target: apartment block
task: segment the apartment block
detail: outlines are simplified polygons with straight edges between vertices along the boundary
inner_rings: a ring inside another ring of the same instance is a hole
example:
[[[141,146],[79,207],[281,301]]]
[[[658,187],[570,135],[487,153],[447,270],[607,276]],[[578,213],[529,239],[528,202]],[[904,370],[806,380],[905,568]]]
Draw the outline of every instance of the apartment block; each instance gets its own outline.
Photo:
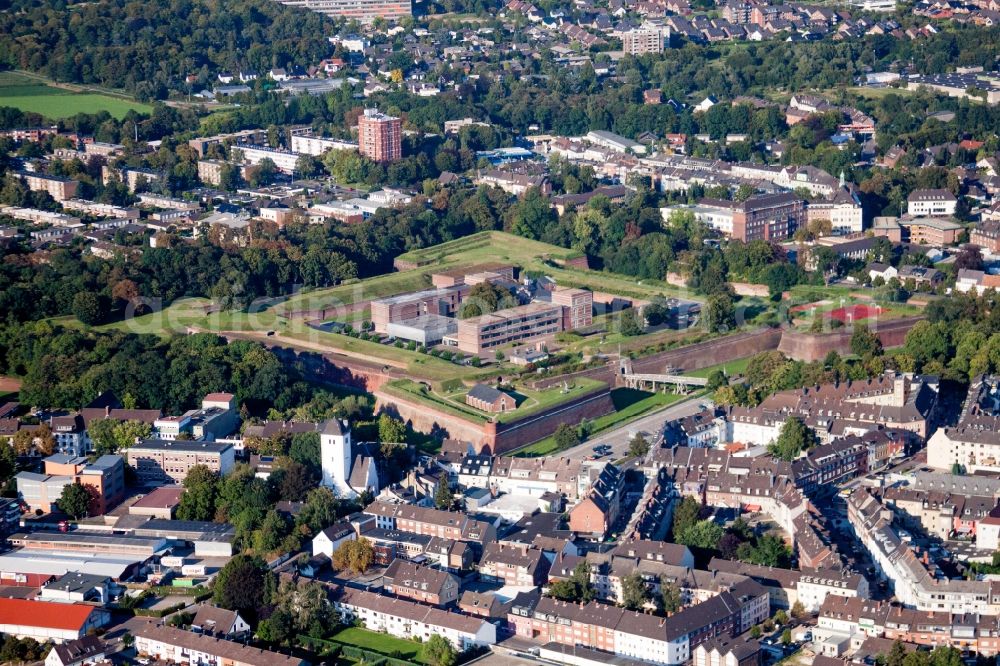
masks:
[[[294,173],[299,156],[295,153],[266,146],[242,143],[235,145],[234,150],[238,150],[243,163],[252,166],[258,165],[266,159],[270,159],[279,171],[289,175]]]
[[[456,337],[457,345],[462,352],[476,354],[484,350],[493,348],[535,337],[555,334],[563,329],[563,307],[555,304],[531,303],[526,305],[502,310],[482,316],[459,321]]]
[[[136,470],[139,482],[148,485],[156,485],[168,483],[182,483],[191,468],[197,465],[204,465],[221,476],[227,475],[234,465],[234,447],[230,444],[220,444],[212,442],[186,441],[171,441],[159,439],[150,439],[127,449],[128,463]]]
[[[252,129],[232,133],[220,134],[208,137],[199,137],[189,140],[188,143],[202,159],[206,155],[210,147],[216,145],[222,145],[226,143],[233,143],[264,144],[267,140],[267,134],[266,130],[260,129]]]
[[[122,501],[125,487],[123,458],[116,455],[102,456],[92,463],[87,458],[64,454],[56,454],[44,460],[44,473],[22,472],[16,475],[18,491],[23,501],[32,510],[40,510],[48,514],[54,509],[65,487],[72,484],[81,484],[91,489],[91,503],[89,509],[91,515],[102,515]]]
[[[969,389],[962,413],[955,427],[940,427],[929,439],[927,445],[927,462],[930,467],[950,471],[956,464],[970,474],[994,474],[1000,471],[1000,400],[997,395],[1000,388],[1000,377],[984,375],[975,379]]]
[[[335,17],[341,17],[348,20],[355,19],[363,23],[369,23],[379,17],[389,20],[397,20],[412,15],[412,0],[278,0],[286,5],[300,7]]]
[[[355,151],[359,149],[358,144],[337,139],[311,136],[297,135],[291,136],[291,149],[293,153],[315,156],[320,156],[331,150],[350,150]]]
[[[395,558],[386,570],[383,579],[383,588],[390,594],[422,603],[438,606],[451,606],[457,602],[460,588],[459,579],[454,575],[431,567]]]
[[[741,203],[735,205],[733,209],[733,226],[732,237],[745,242],[756,240],[784,240],[792,236],[798,227],[806,222],[806,213],[805,202],[793,193],[780,193],[752,197]]]
[[[646,54],[658,54],[663,52],[664,48],[665,38],[669,40],[669,33],[665,36],[663,31],[657,27],[652,27],[626,31],[621,35],[623,47],[623,51],[627,54],[635,56]]]
[[[398,160],[402,157],[401,139],[402,135],[402,119],[381,113],[376,109],[365,109],[358,121],[359,150],[361,154],[377,162],[392,162]]]
[[[134,646],[137,653],[158,661],[180,664],[198,664],[206,666],[304,666],[307,662],[297,658],[206,635],[179,629],[170,626],[151,623],[136,630]]]
[[[75,198],[79,182],[75,180],[29,172],[17,172],[17,174],[30,190],[48,192],[53,199],[57,201],[62,201]]]

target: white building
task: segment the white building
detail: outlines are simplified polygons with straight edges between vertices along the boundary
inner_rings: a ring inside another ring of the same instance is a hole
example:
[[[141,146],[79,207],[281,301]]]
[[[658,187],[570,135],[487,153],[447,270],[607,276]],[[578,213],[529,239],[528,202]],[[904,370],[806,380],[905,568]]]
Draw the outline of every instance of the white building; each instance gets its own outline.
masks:
[[[303,666],[303,660],[230,641],[216,638],[163,625],[159,625],[151,623],[135,631],[135,653],[175,664],[197,664],[202,666]]]
[[[426,642],[432,635],[440,635],[446,639],[458,650],[462,651],[472,647],[496,644],[496,627],[485,619],[463,615],[399,598],[394,598],[359,589],[343,589],[334,602],[335,609],[340,613],[342,621],[348,624],[358,619],[368,630],[383,632],[399,638],[416,639]]]
[[[331,419],[325,423],[320,435],[321,447],[322,484],[333,489],[338,496],[349,498],[355,497],[366,490],[379,491],[379,484],[375,461],[372,457],[355,452],[352,445],[350,428],[347,422]]]
[[[323,554],[332,559],[333,554],[344,542],[357,539],[357,535],[353,527],[347,523],[337,523],[320,531],[312,540],[312,553],[314,556]]]
[[[42,643],[50,641],[57,643],[76,640],[86,635],[89,630],[95,630],[105,625],[110,619],[110,614],[106,610],[89,605],[60,603],[19,599],[0,599],[0,634],[23,638],[32,638]]]
[[[908,204],[907,211],[910,216],[949,216],[954,215],[957,204],[957,199],[949,190],[939,189],[931,189],[927,190],[914,190],[908,198]]]
[[[359,146],[355,143],[329,138],[309,136],[292,135],[291,140],[291,151],[294,153],[316,156],[320,156],[331,150],[350,150],[357,151]]]
[[[270,159],[281,173],[294,174],[299,155],[293,152],[258,145],[238,144],[233,148],[240,153],[242,163],[251,166],[259,165],[264,159]]]

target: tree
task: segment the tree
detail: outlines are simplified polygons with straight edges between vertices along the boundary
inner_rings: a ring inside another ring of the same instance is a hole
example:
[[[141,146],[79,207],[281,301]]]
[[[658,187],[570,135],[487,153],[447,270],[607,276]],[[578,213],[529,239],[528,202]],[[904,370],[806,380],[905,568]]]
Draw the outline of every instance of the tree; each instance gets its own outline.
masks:
[[[732,329],[736,327],[735,307],[731,296],[727,293],[720,293],[712,295],[708,298],[704,308],[704,317],[709,331],[714,332],[724,332]]]
[[[796,601],[791,608],[791,614],[793,618],[800,622],[808,619],[809,615],[804,606],[800,601]]]
[[[622,593],[622,603],[625,608],[631,610],[639,610],[644,607],[649,600],[649,591],[641,574],[636,571],[623,577],[621,581]]]
[[[5,485],[16,471],[16,459],[13,447],[7,439],[0,439],[0,486]]]
[[[687,546],[700,548],[708,550],[714,550],[724,535],[724,529],[712,520],[701,520],[683,531],[679,535],[675,535],[676,542]]]
[[[755,639],[759,639],[762,635],[762,631],[759,625],[755,625],[751,628],[750,633],[751,637]]]
[[[723,370],[715,369],[708,375],[706,388],[710,391],[715,391],[720,388],[727,386],[729,382],[728,378]]]
[[[277,475],[277,488],[278,496],[283,500],[298,502],[303,501],[316,484],[316,478],[313,471],[303,464],[289,459]]]
[[[72,483],[64,486],[58,504],[60,510],[77,520],[87,515],[92,498],[92,494],[84,485],[77,483]]]
[[[79,321],[87,325],[96,325],[101,323],[106,317],[106,308],[102,297],[98,294],[88,291],[80,291],[74,297],[72,303],[72,312]]]
[[[131,420],[117,423],[113,431],[116,452],[126,449],[134,445],[138,441],[150,437],[152,431],[150,425],[140,421]]]
[[[675,539],[687,529],[697,523],[700,515],[702,506],[698,500],[691,496],[685,496],[675,507],[673,516],[672,531]]]
[[[44,423],[35,428],[33,440],[34,446],[38,453],[43,456],[48,456],[52,454],[55,448],[56,443],[54,434],[48,424]]]
[[[424,645],[422,649],[423,660],[432,666],[453,666],[456,664],[458,655],[451,642],[439,634],[433,634]]]
[[[321,487],[311,490],[306,498],[305,504],[295,520],[298,525],[306,527],[310,534],[314,534],[331,525],[338,519],[337,509],[340,502],[329,488]]]
[[[630,441],[629,446],[629,455],[636,457],[646,456],[650,448],[650,444],[641,433],[637,433]]]
[[[230,610],[237,610],[246,618],[256,618],[259,611],[269,602],[274,586],[273,574],[267,567],[263,559],[258,556],[240,553],[234,556],[217,574],[213,587],[213,601],[217,605]]]
[[[799,417],[793,416],[788,418],[782,427],[778,437],[775,441],[768,445],[768,452],[776,458],[787,461],[793,461],[805,450],[812,446],[816,441],[816,435]]]
[[[661,602],[663,611],[669,615],[678,611],[682,605],[682,600],[681,593],[677,585],[673,582],[665,578],[661,578],[660,590]]]
[[[347,541],[340,545],[333,555],[332,561],[335,567],[341,570],[349,570],[359,574],[364,573],[374,561],[374,548],[368,539],[362,538],[360,539]]]
[[[470,289],[469,293],[463,300],[463,304],[459,314],[459,318],[465,319],[495,312],[499,310],[516,306],[516,301],[508,290],[489,281],[485,281],[475,285]]]
[[[758,539],[756,544],[746,543],[742,545],[737,552],[738,559],[762,566],[785,567],[791,562],[791,551],[780,536],[772,534],[765,534]]]
[[[863,359],[875,357],[881,355],[883,351],[883,347],[879,338],[862,321],[855,324],[854,331],[851,338],[850,345],[852,353]]]
[[[116,453],[115,427],[119,423],[115,419],[105,418],[91,420],[87,428],[87,433],[93,443],[96,455],[104,455]]]
[[[641,335],[644,331],[644,327],[636,308],[629,308],[622,311],[619,316],[618,329],[621,334],[629,337]]]
[[[454,495],[446,478],[440,480],[435,491],[435,495],[434,499],[436,508],[442,510],[450,510],[454,502]]]
[[[576,429],[565,423],[560,423],[557,427],[553,436],[557,446],[560,450],[569,449],[581,443]]]
[[[386,413],[383,413],[379,415],[378,424],[379,442],[392,444],[405,443],[407,440],[407,431],[405,423],[401,420],[393,417]]]
[[[783,609],[779,609],[775,614],[773,620],[779,625],[784,625],[788,623],[789,619],[788,615]]]
[[[966,244],[958,253],[956,257],[955,264],[956,270],[960,270],[964,269],[971,270],[982,270],[984,265],[981,249],[977,245]]]
[[[786,628],[782,633],[781,638],[781,643],[786,646],[791,644],[792,640],[792,634],[790,628]]]
[[[177,511],[177,517],[181,520],[209,521],[214,518],[216,510],[216,502],[218,491],[218,479],[216,474],[204,465],[195,465],[189,471],[183,482],[184,490],[181,496]]]

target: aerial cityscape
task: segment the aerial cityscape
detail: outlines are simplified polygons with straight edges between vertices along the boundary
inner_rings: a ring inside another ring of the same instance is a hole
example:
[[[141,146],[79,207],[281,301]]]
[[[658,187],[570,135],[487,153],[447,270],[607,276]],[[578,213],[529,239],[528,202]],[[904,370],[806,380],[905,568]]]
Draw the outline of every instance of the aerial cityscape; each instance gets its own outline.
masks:
[[[164,0],[8,0],[0,19],[0,664],[263,666],[996,666],[1000,648],[1000,0]]]

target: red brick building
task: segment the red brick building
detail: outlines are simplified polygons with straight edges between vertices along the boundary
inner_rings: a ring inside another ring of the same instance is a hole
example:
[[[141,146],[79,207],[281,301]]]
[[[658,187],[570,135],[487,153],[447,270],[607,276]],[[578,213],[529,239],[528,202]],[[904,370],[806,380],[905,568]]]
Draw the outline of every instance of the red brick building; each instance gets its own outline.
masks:
[[[401,140],[402,134],[401,119],[381,113],[376,109],[365,109],[363,115],[359,117],[358,133],[360,153],[377,162],[392,162],[402,158]]]

